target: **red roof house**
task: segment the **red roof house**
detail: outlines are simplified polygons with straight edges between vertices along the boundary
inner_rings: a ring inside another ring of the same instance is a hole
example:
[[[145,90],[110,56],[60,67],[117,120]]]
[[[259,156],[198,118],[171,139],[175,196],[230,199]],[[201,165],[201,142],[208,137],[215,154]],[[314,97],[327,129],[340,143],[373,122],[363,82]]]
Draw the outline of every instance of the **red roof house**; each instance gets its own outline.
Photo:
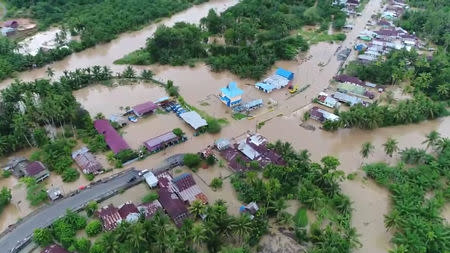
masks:
[[[139,215],[140,213],[138,209],[133,203],[129,202],[126,203],[119,207],[118,211],[122,219],[127,221],[130,222],[134,222],[138,220],[139,219]]]
[[[40,253],[68,253],[70,252],[66,250],[62,247],[57,244],[53,244],[53,245],[48,246]]]
[[[345,75],[338,75],[333,78],[336,80],[336,81],[344,83],[347,82],[359,85],[364,85],[365,83],[365,82],[356,77]]]
[[[178,197],[177,192],[177,187],[173,184],[171,175],[166,172],[157,175],[158,180],[158,184],[160,188],[158,192],[159,196],[159,201],[162,206],[171,219],[172,219],[177,227],[181,227],[183,223],[184,219],[189,218],[189,213],[182,200]]]
[[[158,106],[152,102],[150,101],[145,103],[137,105],[132,108],[133,112],[136,116],[141,117],[146,114],[154,112],[157,108]]]
[[[143,203],[137,207],[140,212],[140,213],[144,214],[146,219],[148,219],[152,217],[160,210],[162,210],[162,206],[158,200],[154,200],[153,202],[147,203]]]
[[[94,121],[94,126],[99,134],[101,134],[105,137],[105,141],[112,151],[116,154],[123,150],[125,150],[130,148],[123,138],[119,134],[111,125],[108,120],[100,119]]]
[[[111,230],[117,227],[117,226],[122,220],[122,218],[119,212],[118,208],[114,207],[111,203],[110,205],[104,207],[100,209],[96,212],[96,215],[102,220],[104,229],[107,231]]]
[[[42,181],[43,180],[48,177],[49,177],[49,172],[42,163],[38,161],[36,161],[29,163],[25,168],[25,176],[32,177],[38,182]]]
[[[177,187],[178,193],[180,197],[183,201],[187,202],[190,204],[196,200],[200,200],[202,203],[207,204],[208,200],[206,196],[202,191],[198,185],[196,183],[192,175],[192,174],[185,173],[177,177],[172,180],[176,187]]]

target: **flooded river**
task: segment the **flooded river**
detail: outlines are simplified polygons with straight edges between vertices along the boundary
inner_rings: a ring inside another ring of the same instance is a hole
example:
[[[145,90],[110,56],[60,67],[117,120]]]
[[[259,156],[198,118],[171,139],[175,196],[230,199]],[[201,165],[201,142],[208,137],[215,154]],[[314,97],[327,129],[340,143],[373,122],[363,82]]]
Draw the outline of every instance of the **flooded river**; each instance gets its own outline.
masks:
[[[363,29],[370,16],[380,9],[381,0],[371,0],[366,6],[362,16],[353,20],[354,29],[348,33],[345,41],[338,44],[318,43],[296,61],[278,61],[268,75],[280,66],[295,72],[295,84],[300,86],[311,85],[305,91],[292,97],[286,90],[265,94],[260,92],[253,87],[254,81],[240,79],[228,72],[212,73],[205,64],[197,64],[194,68],[162,66],[138,67],[152,69],[160,80],[173,80],[180,88],[180,92],[187,102],[203,110],[213,116],[227,118],[230,122],[219,135],[203,135],[193,138],[193,132],[179,119],[174,115],[157,114],[124,128],[124,138],[133,148],[138,147],[145,140],[177,127],[181,128],[187,133],[189,140],[131,165],[140,169],[152,168],[172,154],[191,152],[195,152],[212,143],[216,139],[222,137],[230,138],[238,136],[250,130],[259,132],[272,141],[279,139],[291,142],[296,149],[309,149],[313,160],[317,160],[326,155],[333,155],[339,158],[341,162],[340,168],[347,173],[358,172],[357,178],[352,181],[345,181],[342,185],[343,192],[351,197],[354,209],[353,225],[357,228],[363,247],[354,252],[369,253],[386,252],[392,246],[388,243],[392,235],[384,229],[383,215],[388,213],[390,206],[388,192],[374,183],[364,179],[360,167],[363,163],[378,161],[396,162],[396,157],[387,159],[383,151],[382,145],[389,136],[397,139],[401,148],[412,146],[421,146],[425,134],[435,129],[445,136],[450,136],[450,118],[446,118],[412,125],[384,128],[368,131],[353,129],[343,129],[332,133],[319,130],[311,131],[300,127],[303,109],[310,105],[312,99],[321,91],[327,88],[332,77],[338,71],[339,63],[334,55],[339,46],[343,48],[352,46],[359,32]],[[74,93],[78,101],[92,114],[101,112],[106,115],[118,112],[121,106],[129,106],[164,96],[162,88],[149,84],[136,84],[132,86],[123,86],[111,88],[98,85],[89,87]],[[107,65],[117,72],[125,66],[112,65],[113,61],[145,45],[145,41],[156,29],[157,25],[151,25],[143,30],[122,35],[116,40],[73,55],[50,66],[60,75],[63,70],[67,70],[94,65]],[[245,91],[244,100],[263,98],[266,106],[256,111],[254,120],[232,120],[230,112],[217,98],[218,90],[231,81],[237,81],[239,86]],[[197,6],[163,20],[160,24],[171,25],[176,22],[181,21],[196,23],[212,8],[222,11],[238,2],[237,0],[217,0]],[[377,147],[375,152],[368,160],[363,160],[359,153],[362,143],[370,141]],[[20,74],[19,78],[27,80],[45,77],[45,67]],[[232,199],[234,193],[228,187],[219,193],[226,199]],[[12,223],[6,214],[2,214],[0,225]],[[269,98],[276,101],[277,105],[268,105]],[[264,127],[257,129],[256,124],[265,121]],[[6,79],[0,86],[5,87],[11,81]],[[6,211],[13,211],[11,205]],[[83,180],[74,183],[84,184]],[[0,180],[1,185],[6,181]]]

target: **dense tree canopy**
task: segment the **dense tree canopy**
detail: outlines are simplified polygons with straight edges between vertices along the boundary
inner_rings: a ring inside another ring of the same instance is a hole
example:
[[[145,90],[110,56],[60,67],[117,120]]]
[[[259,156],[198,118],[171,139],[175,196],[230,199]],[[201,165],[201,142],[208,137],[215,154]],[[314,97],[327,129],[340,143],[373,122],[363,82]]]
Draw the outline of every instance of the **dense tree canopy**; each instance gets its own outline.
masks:
[[[204,58],[213,71],[228,70],[242,77],[257,79],[264,75],[267,70],[278,60],[286,60],[293,59],[300,50],[304,51],[308,49],[308,43],[300,36],[292,34],[304,25],[323,24],[326,28],[332,20],[338,29],[345,24],[345,15],[338,7],[332,6],[330,0],[309,1],[271,0],[244,0],[219,15],[214,10],[210,10],[207,16],[201,20],[201,29],[209,34],[210,38],[206,40],[203,31],[191,25],[179,24],[172,28],[160,27],[153,37],[148,40],[146,49],[135,52],[118,61],[118,63],[137,64],[145,64],[149,61],[144,59],[149,56],[152,62],[177,65],[191,63],[198,58]],[[191,36],[196,33],[196,37]]]
[[[405,252],[447,252],[450,248],[450,227],[443,222],[443,218],[440,215],[445,203],[449,201],[449,184],[450,174],[448,169],[450,158],[450,141],[447,139],[439,138],[432,146],[434,151],[431,155],[425,152],[410,152],[415,149],[409,149],[402,151],[402,160],[406,161],[415,165],[407,167],[401,163],[396,166],[390,166],[384,163],[367,164],[364,168],[369,178],[373,178],[378,183],[390,190],[393,206],[389,214],[385,215],[385,225],[388,230],[392,230],[394,234],[392,241],[399,248],[403,248]],[[426,159],[412,159],[412,156],[419,157],[426,157]],[[443,149],[439,143],[447,143]]]
[[[405,13],[398,22],[401,27],[411,32],[415,32],[422,37],[430,39],[435,44],[443,46],[447,51],[450,44],[450,26],[448,20],[450,20],[450,2],[445,0],[427,1],[429,0],[412,0],[408,1],[412,8]]]
[[[0,191],[0,215],[3,210],[3,208],[9,204],[11,200],[12,196],[11,194],[11,190],[5,187],[2,187]]]
[[[415,51],[408,52],[407,50],[394,50],[386,56],[386,60],[380,59],[379,61],[366,65],[353,62],[346,68],[346,72],[350,75],[356,76],[363,80],[365,80],[379,84],[396,84],[400,81],[405,80],[409,80],[416,93],[422,92],[429,96],[434,100],[446,100],[450,99],[450,54],[443,52],[438,52],[429,58],[424,55],[420,55]]]

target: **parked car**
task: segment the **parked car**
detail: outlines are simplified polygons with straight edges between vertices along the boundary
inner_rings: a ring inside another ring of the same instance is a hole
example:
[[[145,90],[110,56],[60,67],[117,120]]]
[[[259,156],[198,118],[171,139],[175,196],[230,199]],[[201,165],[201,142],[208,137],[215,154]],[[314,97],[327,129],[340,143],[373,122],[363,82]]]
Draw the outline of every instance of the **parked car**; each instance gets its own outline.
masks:
[[[138,120],[136,116],[130,116],[129,115],[128,120],[134,123],[138,122]]]
[[[137,174],[140,176],[143,176],[145,174],[149,172],[149,171],[150,170],[146,169],[141,171]]]
[[[134,182],[137,178],[135,177],[137,176],[134,176],[128,180],[128,183]]]

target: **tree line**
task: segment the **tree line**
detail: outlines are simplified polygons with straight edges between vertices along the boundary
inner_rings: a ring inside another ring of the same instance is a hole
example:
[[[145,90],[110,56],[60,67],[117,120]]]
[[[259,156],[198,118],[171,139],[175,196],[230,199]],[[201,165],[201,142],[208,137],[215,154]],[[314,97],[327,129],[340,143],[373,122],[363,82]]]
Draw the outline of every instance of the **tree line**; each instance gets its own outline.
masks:
[[[423,93],[435,100],[450,100],[450,55],[443,51],[437,51],[431,58],[424,55],[420,55],[415,51],[399,50],[395,50],[386,55],[386,60],[381,59],[375,62],[368,64],[360,64],[354,61],[348,65],[345,71],[350,75],[359,77],[361,79],[379,84],[394,85],[402,81],[408,81],[411,83],[405,90],[415,93]]]
[[[24,12],[30,12],[32,18],[39,22],[39,27],[42,31],[55,24],[61,24],[63,29],[68,29],[72,35],[80,35],[80,41],[72,41],[67,44],[48,51],[40,50],[35,56],[18,54],[16,43],[5,37],[0,39],[0,80],[10,77],[15,73],[36,67],[40,67],[52,62],[60,60],[74,52],[78,52],[90,47],[113,40],[121,33],[131,30],[136,30],[148,23],[162,17],[166,17],[206,0],[157,0],[153,1],[139,0],[130,0],[125,3],[119,0],[104,0],[86,1],[82,0],[64,1],[54,1],[50,0],[38,1],[8,0],[12,12],[16,11],[17,15]]]
[[[308,44],[300,35],[290,35],[305,25],[312,25],[321,24],[327,28],[329,23],[333,21],[336,28],[341,28],[345,23],[346,16],[337,6],[333,6],[329,0],[309,1],[304,2],[281,0],[244,0],[219,15],[214,10],[210,10],[207,17],[203,18],[199,27],[185,24],[177,24],[171,28],[160,26],[153,37],[148,39],[146,48],[117,61],[128,64],[142,64],[159,62],[164,64],[181,65],[186,64],[193,65],[199,58],[205,60],[213,71],[228,70],[241,77],[256,79],[261,78],[270,67],[278,60],[289,60],[294,58],[300,50],[304,51],[308,49]]]
[[[151,219],[146,219],[142,215],[135,224],[122,221],[113,231],[103,232],[101,223],[97,218],[87,223],[87,218],[74,212],[68,211],[65,216],[57,220],[50,227],[34,230],[33,239],[38,245],[44,247],[57,242],[71,252],[88,253],[113,253],[132,252],[136,253],[153,252],[165,252],[188,253],[200,252],[206,249],[210,252],[229,253],[250,253],[248,242],[260,230],[266,232],[268,223],[257,214],[252,220],[248,215],[233,217],[227,213],[227,207],[224,201],[220,200],[208,206],[198,202],[194,202],[190,209],[192,215],[190,219],[185,220],[181,228],[177,229],[166,214],[159,211]],[[97,237],[93,243],[88,238],[76,236],[77,231],[85,230],[88,237]],[[91,215],[98,208],[96,204],[90,205],[88,210]],[[199,220],[199,214],[205,214],[205,219]]]
[[[417,123],[426,120],[435,119],[441,117],[448,116],[449,112],[446,108],[446,103],[432,100],[424,95],[418,95],[413,99],[401,101],[394,105],[379,105],[376,103],[372,104],[367,107],[360,105],[353,106],[347,111],[342,111],[338,113],[340,118],[336,121],[325,121],[323,125],[325,130],[335,130],[339,128],[350,128],[355,127],[365,129],[373,129],[383,127],[406,124]]]
[[[441,138],[438,132],[432,131],[423,143],[427,145],[425,149],[407,148],[399,152],[401,161],[395,167],[384,163],[367,164],[363,168],[369,178],[373,179],[379,184],[389,189],[393,205],[391,210],[384,218],[385,227],[394,233],[392,241],[396,245],[390,252],[394,253],[413,252],[447,252],[450,248],[450,228],[440,215],[445,203],[450,202],[450,189],[449,184],[450,174],[448,169],[450,165],[450,140],[446,138]],[[396,143],[391,140],[384,144],[386,153],[392,156],[394,150],[398,150]],[[361,153],[366,156],[375,148],[369,143],[364,145]]]
[[[446,52],[450,43],[448,19],[450,21],[450,3],[445,0],[432,1],[422,0],[413,0],[408,2],[412,8],[406,11],[404,15],[397,22],[398,25],[411,32],[415,32],[422,37],[430,39],[434,43],[443,47]]]
[[[329,156],[323,157],[320,163],[312,162],[307,149],[300,152],[295,151],[290,143],[276,142],[268,146],[281,154],[286,163],[285,165],[276,165],[270,164],[262,170],[263,178],[259,177],[257,170],[233,175],[231,182],[237,193],[240,200],[247,203],[254,201],[271,217],[275,218],[277,223],[292,228],[295,233],[295,237],[298,243],[305,245],[312,252],[351,252],[351,250],[360,246],[355,228],[351,226],[352,207],[350,199],[342,193],[339,185],[344,179],[344,173],[336,168],[340,165],[339,159]],[[295,199],[300,201],[304,207],[314,212],[317,219],[307,227],[308,221],[304,210],[300,209],[298,214],[294,217],[284,210],[287,206],[285,201]]]

